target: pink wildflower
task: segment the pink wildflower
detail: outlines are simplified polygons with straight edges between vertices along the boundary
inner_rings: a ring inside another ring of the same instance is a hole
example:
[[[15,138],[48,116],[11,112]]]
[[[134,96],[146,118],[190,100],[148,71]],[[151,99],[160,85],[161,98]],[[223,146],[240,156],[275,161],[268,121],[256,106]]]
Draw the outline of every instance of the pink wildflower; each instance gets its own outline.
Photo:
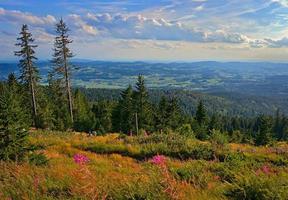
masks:
[[[165,156],[161,155],[157,155],[153,157],[151,161],[153,164],[157,165],[161,165],[165,164],[166,160]]]
[[[87,164],[85,163],[89,162],[89,158],[84,155],[80,154],[75,154],[73,157],[75,163],[80,164]]]
[[[260,169],[259,168],[256,172],[257,177],[260,173],[266,174],[264,175],[268,175],[272,173],[272,171],[270,167],[266,165],[262,166]]]
[[[265,165],[262,167],[262,169],[263,173],[268,174],[269,174],[271,170],[270,170],[269,166]]]
[[[35,190],[37,190],[39,186],[40,182],[40,178],[37,176],[36,176],[33,181],[33,183]]]

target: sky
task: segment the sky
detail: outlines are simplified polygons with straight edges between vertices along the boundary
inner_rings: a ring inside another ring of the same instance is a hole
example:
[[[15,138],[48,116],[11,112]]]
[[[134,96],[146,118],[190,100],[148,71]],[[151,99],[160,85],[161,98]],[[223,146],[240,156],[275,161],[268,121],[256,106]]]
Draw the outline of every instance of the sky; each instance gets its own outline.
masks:
[[[16,59],[13,53],[17,48],[15,44],[22,24],[27,24],[38,46],[36,50],[38,59],[51,60],[55,30],[55,25],[62,17],[71,30],[69,34],[74,43],[70,46],[77,59],[108,60],[176,61],[189,61],[210,60],[229,61],[233,60],[242,61],[288,61],[288,0],[0,0],[0,60],[11,60]]]

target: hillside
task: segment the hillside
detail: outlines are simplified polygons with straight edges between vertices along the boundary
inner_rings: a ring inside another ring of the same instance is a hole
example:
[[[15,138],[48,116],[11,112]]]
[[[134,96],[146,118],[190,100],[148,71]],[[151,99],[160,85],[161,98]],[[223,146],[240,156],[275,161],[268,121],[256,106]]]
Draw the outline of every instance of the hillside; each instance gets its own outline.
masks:
[[[197,105],[200,100],[204,101],[207,109],[210,114],[217,113],[222,115],[235,116],[254,117],[260,114],[274,115],[278,109],[284,113],[288,113],[288,101],[287,97],[275,97],[259,96],[247,95],[236,93],[230,93],[226,92],[218,93],[213,93],[209,94],[196,92],[187,90],[173,89],[163,90],[165,89],[150,89],[149,94],[150,98],[153,103],[159,103],[161,96],[164,95],[172,97],[177,97],[179,101],[180,105],[185,113],[190,115],[194,115],[196,110]],[[103,101],[112,100],[116,101],[120,98],[121,89],[103,89],[91,88],[89,89],[81,88],[81,91],[87,96],[88,100],[92,102],[99,101]]]
[[[257,199],[266,200],[275,198],[283,200],[288,198],[287,182],[288,174],[288,144],[280,143],[272,147],[256,147],[248,145],[229,144],[219,144],[216,140],[212,143],[199,141],[191,138],[185,139],[181,137],[168,136],[125,137],[115,134],[104,136],[89,137],[85,134],[75,133],[36,131],[30,134],[29,142],[39,149],[29,155],[30,165],[27,160],[21,164],[5,162],[1,162],[0,181],[0,198],[17,200],[24,199],[39,199],[43,200],[54,199],[81,199],[85,200],[98,199],[126,199],[177,199],[181,200],[202,199],[222,199]],[[43,161],[43,155],[49,159]]]
[[[233,92],[248,95],[271,96],[287,96],[288,65],[284,63],[255,62],[251,63],[247,62],[203,62],[181,63],[160,63],[138,62],[119,62],[89,61],[83,62],[77,60],[72,63],[73,67],[73,82],[75,87],[100,88],[108,88],[112,89],[119,88],[125,88],[129,84],[134,84],[139,74],[144,75],[149,88],[180,89],[205,92],[211,93],[216,92]],[[0,79],[6,78],[9,73],[13,72],[18,73],[17,63],[0,63]],[[46,75],[51,69],[51,63],[47,62],[37,62],[42,78],[42,83],[47,83]]]
[[[284,114],[288,113],[287,85],[288,69],[287,64],[283,63],[273,63],[263,62],[259,63],[237,62],[206,62],[184,63],[159,63],[137,62],[121,62],[79,61],[75,60],[73,63],[73,75],[72,79],[74,88],[87,88],[86,94],[91,101],[100,100],[113,100],[118,99],[120,92],[130,84],[134,85],[139,74],[143,74],[145,78],[146,84],[150,90],[152,101],[158,102],[161,94],[166,94],[178,97],[186,113],[194,115],[196,102],[202,99],[207,102],[208,112],[226,115],[255,116],[261,114],[266,114],[273,115],[279,108]],[[18,73],[18,68],[16,63],[0,63],[0,79],[6,79],[8,74],[12,72]],[[38,62],[42,84],[47,84],[47,74],[51,69],[51,63],[47,62]]]

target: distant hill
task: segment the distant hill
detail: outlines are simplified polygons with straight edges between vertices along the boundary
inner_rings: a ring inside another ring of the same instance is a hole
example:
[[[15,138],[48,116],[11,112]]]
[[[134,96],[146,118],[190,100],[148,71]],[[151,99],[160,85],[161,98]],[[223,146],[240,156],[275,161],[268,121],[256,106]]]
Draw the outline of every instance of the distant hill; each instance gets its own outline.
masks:
[[[288,96],[288,63],[276,63],[260,62],[256,63],[248,62],[211,62],[177,63],[158,63],[136,62],[113,62],[76,60],[73,62],[74,72],[73,80],[74,86],[90,88],[108,88],[112,89],[119,88],[124,88],[129,84],[134,84],[136,77],[140,74],[145,75],[146,81],[148,88],[181,89],[211,93],[231,92],[240,93],[248,95],[269,96]],[[17,72],[18,68],[16,63],[0,63],[0,79],[5,79],[10,72]],[[51,68],[51,64],[47,61],[38,63],[43,78],[41,82],[46,83],[46,75]]]
[[[217,110],[217,112],[225,114],[242,115],[255,115],[260,113],[273,114],[279,108],[288,115],[288,63],[276,63],[262,62],[258,63],[246,62],[211,62],[177,63],[120,62],[91,61],[85,60],[73,60],[73,66],[74,70],[73,77],[73,87],[93,88],[85,92],[94,100],[103,97],[110,99],[118,98],[121,89],[126,88],[129,84],[134,85],[138,75],[141,74],[145,76],[146,84],[151,89],[152,99],[156,101],[165,90],[171,95],[177,95],[181,102],[182,106],[186,112],[191,113],[195,112],[195,105],[199,99],[204,99],[209,111]],[[0,63],[0,79],[5,79],[10,72],[18,72],[17,63],[8,62],[6,63]],[[47,61],[38,63],[42,77],[42,84],[47,82],[46,74],[51,70],[51,63]],[[97,91],[92,89],[97,87]]]

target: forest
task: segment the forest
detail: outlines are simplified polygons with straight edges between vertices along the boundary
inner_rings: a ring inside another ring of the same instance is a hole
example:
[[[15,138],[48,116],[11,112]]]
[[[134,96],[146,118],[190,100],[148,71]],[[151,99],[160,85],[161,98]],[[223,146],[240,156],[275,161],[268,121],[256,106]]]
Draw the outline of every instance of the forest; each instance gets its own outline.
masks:
[[[190,102],[186,99],[185,92],[169,90],[151,90],[146,86],[145,75],[139,74],[136,82],[114,95],[108,90],[97,90],[73,87],[71,79],[72,71],[71,60],[73,53],[69,46],[73,41],[69,37],[69,29],[62,18],[55,27],[56,34],[51,62],[51,69],[47,75],[48,84],[41,84],[36,55],[37,47],[27,25],[23,25],[16,45],[19,50],[14,53],[19,59],[19,76],[13,73],[9,74],[5,81],[0,81],[0,199],[194,199],[288,199],[288,168],[288,118],[283,110],[278,109],[272,114],[247,113],[225,111],[208,95],[193,94],[197,96]]]

